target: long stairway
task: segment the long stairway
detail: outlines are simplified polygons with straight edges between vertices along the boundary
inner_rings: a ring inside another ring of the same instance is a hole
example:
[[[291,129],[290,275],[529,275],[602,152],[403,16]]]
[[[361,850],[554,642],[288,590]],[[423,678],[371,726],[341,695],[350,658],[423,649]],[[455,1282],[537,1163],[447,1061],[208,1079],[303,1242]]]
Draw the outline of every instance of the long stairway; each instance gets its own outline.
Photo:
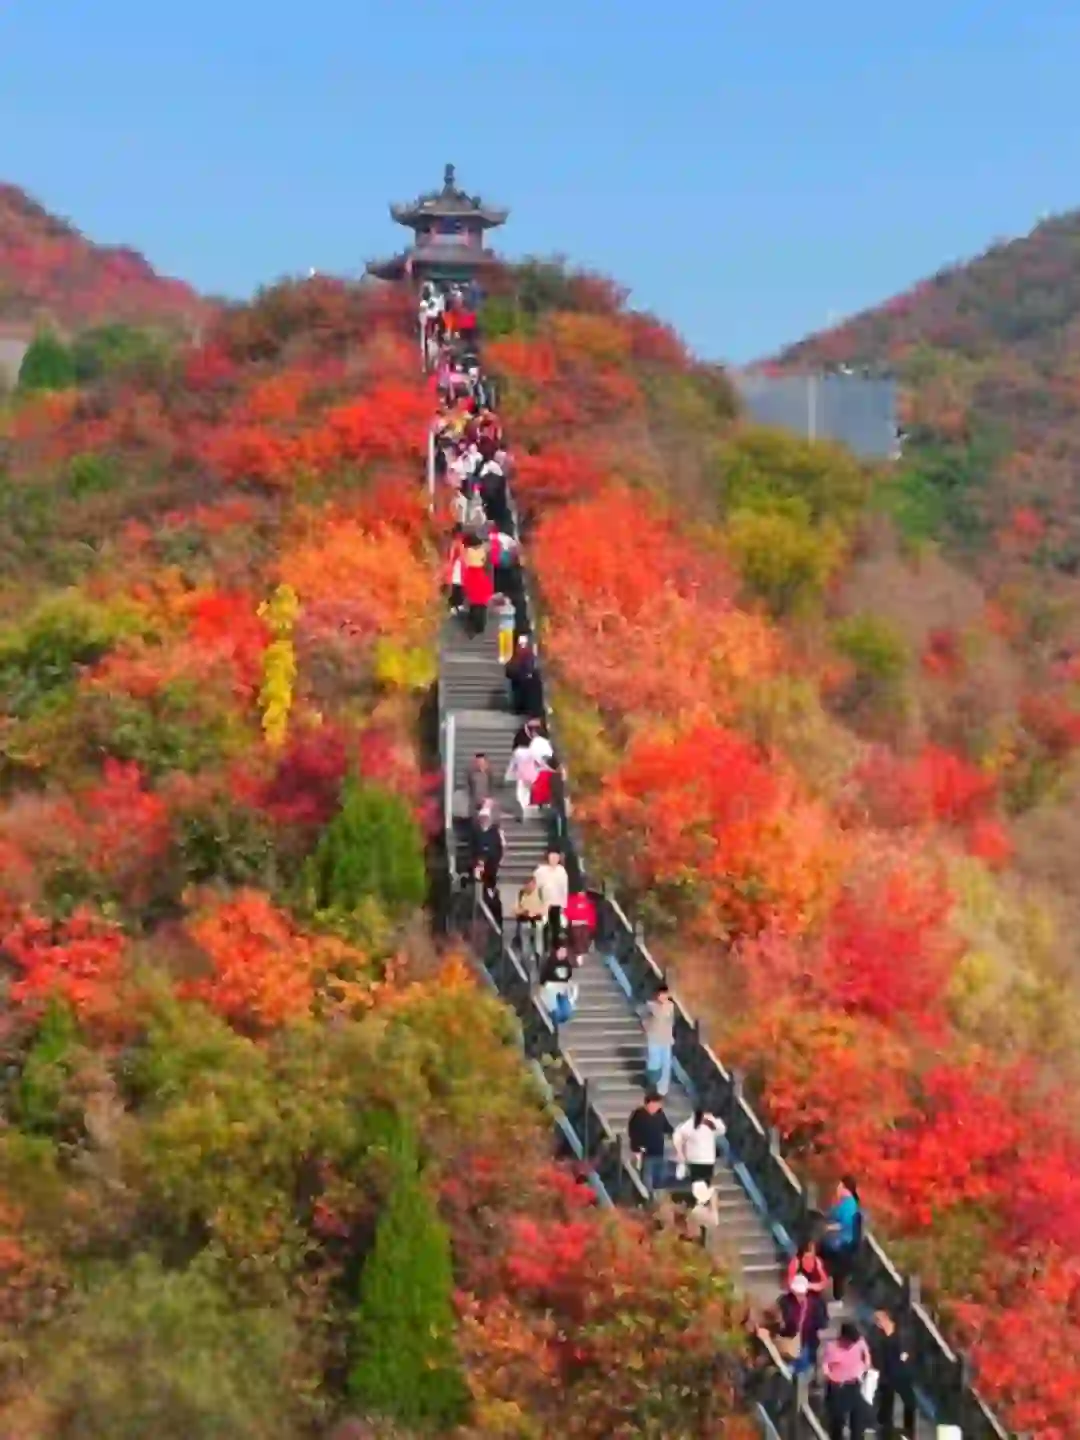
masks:
[[[512,787],[502,781],[521,717],[512,714],[493,617],[485,634],[472,638],[457,617],[447,618],[440,640],[439,709],[449,881],[447,924],[465,934],[482,968],[519,1015],[525,1047],[540,1079],[556,1073],[558,1092],[549,1085],[559,1129],[604,1199],[639,1205],[648,1197],[625,1154],[626,1123],[643,1090],[645,1043],[637,1006],[654,991],[661,973],[626,915],[607,893],[588,887],[601,918],[596,946],[577,973],[580,996],[575,1018],[558,1033],[541,1007],[526,967],[512,950],[512,919],[500,931],[467,894],[470,854],[466,774],[471,758],[482,750],[491,763],[506,842],[499,887],[504,914],[512,917],[518,890],[553,843],[566,851],[571,875],[584,873],[580,853],[569,840],[569,804],[557,806],[551,818],[518,819]],[[674,1125],[687,1116],[695,1099],[728,1126],[723,1162],[716,1168],[722,1218],[713,1246],[749,1299],[767,1304],[776,1298],[780,1282],[780,1263],[800,1235],[811,1233],[821,1221],[814,1192],[785,1164],[778,1142],[746,1101],[738,1074],[728,1071],[703,1039],[699,1028],[680,1007],[676,1024],[676,1075],[664,1108]],[[973,1388],[964,1356],[952,1350],[919,1300],[917,1283],[906,1280],[872,1236],[867,1235],[857,1264],[851,1314],[864,1325],[872,1308],[885,1307],[910,1325],[920,1415],[915,1431],[920,1440],[934,1433],[932,1418],[959,1426],[966,1440],[1008,1440],[1008,1432]],[[820,1396],[808,1394],[766,1340],[743,1386],[769,1440],[826,1440]],[[532,631],[532,616],[526,588],[517,603],[518,634]],[[832,1307],[834,1326],[844,1312]]]
[[[518,819],[512,787],[502,782],[521,717],[512,714],[494,624],[480,637],[469,636],[459,619],[449,616],[442,629],[440,657],[444,718],[453,732],[453,801],[457,872],[466,875],[470,862],[466,771],[475,754],[486,754],[495,778],[494,794],[502,812],[506,851],[500,871],[500,893],[505,914],[512,917],[518,890],[543,858],[550,841],[550,822],[540,818]],[[592,1102],[615,1136],[625,1135],[630,1113],[641,1101],[644,1086],[646,1050],[642,1023],[607,957],[593,949],[577,973],[580,1003],[573,1019],[561,1031],[561,1046],[588,1084]],[[718,1164],[721,1222],[713,1243],[729,1262],[749,1297],[762,1305],[774,1300],[779,1288],[779,1259],[773,1235],[728,1163]],[[685,1084],[674,1080],[664,1108],[674,1126],[689,1116],[693,1102]],[[512,943],[514,924],[509,918],[504,929],[507,943]]]

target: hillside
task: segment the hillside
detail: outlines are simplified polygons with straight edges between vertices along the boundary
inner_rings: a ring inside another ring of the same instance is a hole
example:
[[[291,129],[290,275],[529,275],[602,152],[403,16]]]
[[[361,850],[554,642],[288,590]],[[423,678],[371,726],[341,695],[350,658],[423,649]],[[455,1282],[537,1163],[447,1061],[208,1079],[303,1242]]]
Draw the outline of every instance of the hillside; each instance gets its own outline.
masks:
[[[418,482],[432,397],[419,381],[409,296],[322,279],[280,285],[215,315],[201,339],[86,382],[17,395],[0,412],[0,956],[4,1127],[0,1132],[0,1432],[63,1440],[76,1414],[87,1434],[355,1438],[365,1409],[389,1411],[409,1435],[458,1425],[462,1436],[739,1435],[739,1306],[699,1252],[629,1218],[605,1218],[570,1170],[552,1162],[549,1124],[503,1007],[479,990],[461,954],[433,934],[425,860],[440,824],[429,720],[445,566]],[[694,364],[676,336],[599,279],[529,264],[503,272],[484,311],[486,361],[498,375],[560,732],[591,867],[615,885],[804,1175],[823,1186],[854,1170],[873,1220],[1014,1428],[1074,1440],[1080,1334],[1080,1142],[1076,936],[1058,879],[1030,864],[1034,843],[1068,869],[1060,822],[1080,732],[1070,673],[1037,616],[898,537],[880,511],[881,478],[846,455],[744,424],[722,372]]]
[[[143,324],[167,322],[185,327],[204,319],[209,308],[187,283],[160,276],[140,254],[126,247],[94,244],[68,223],[51,214],[18,187],[0,183],[0,334],[22,331],[47,321],[63,331],[112,322]]]
[[[777,359],[782,368],[846,364],[885,366],[898,374],[906,386],[908,440],[903,517],[912,532],[943,539],[987,560],[1000,530],[1015,530],[1025,564],[1050,585],[1080,572],[1080,262],[1080,210],[1043,222],[1024,238],[996,245],[970,263],[946,269],[891,301],[787,348]],[[997,576],[1003,567],[989,560],[988,573]]]
[[[885,476],[861,469],[848,455],[734,421],[720,377],[691,363],[671,333],[597,288],[562,292],[548,314],[501,300],[490,306],[488,359],[502,377],[504,411],[521,448],[515,490],[529,520],[528,555],[545,619],[545,657],[555,676],[554,710],[570,762],[576,819],[593,873],[610,878],[704,1023],[713,1049],[740,1069],[796,1165],[825,1189],[850,1171],[892,1253],[920,1276],[952,1338],[972,1356],[978,1383],[1017,1431],[1080,1436],[1075,1401],[1080,1305],[1073,1255],[1080,1207],[1075,916],[1062,902],[1061,875],[1031,864],[1033,831],[1062,872],[1062,823],[1080,717],[1048,643],[1034,643],[977,583],[931,552],[905,547],[879,512]]]
[[[553,1162],[551,1123],[505,1009],[481,990],[459,951],[434,935],[424,856],[440,827],[427,719],[444,568],[418,481],[433,400],[416,373],[413,303],[403,294],[322,279],[278,286],[217,316],[202,341],[82,386],[17,395],[0,410],[0,696],[0,1279],[0,1433],[55,1440],[72,1435],[255,1440],[564,1435],[594,1440],[621,1433],[748,1436],[738,1397],[742,1314],[702,1253],[631,1218],[604,1216],[571,1167]]]

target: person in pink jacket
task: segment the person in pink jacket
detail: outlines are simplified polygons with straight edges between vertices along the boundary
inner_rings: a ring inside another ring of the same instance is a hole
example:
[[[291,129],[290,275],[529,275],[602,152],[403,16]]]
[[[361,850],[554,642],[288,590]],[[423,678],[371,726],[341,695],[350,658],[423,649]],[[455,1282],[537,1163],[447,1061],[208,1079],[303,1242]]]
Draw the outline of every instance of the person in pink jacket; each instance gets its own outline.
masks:
[[[869,1409],[863,1394],[863,1381],[872,1365],[869,1345],[852,1322],[843,1322],[840,1327],[838,1336],[828,1341],[822,1353],[822,1373],[827,1383],[826,1410],[831,1440],[844,1440],[847,1434],[851,1440],[862,1440]]]

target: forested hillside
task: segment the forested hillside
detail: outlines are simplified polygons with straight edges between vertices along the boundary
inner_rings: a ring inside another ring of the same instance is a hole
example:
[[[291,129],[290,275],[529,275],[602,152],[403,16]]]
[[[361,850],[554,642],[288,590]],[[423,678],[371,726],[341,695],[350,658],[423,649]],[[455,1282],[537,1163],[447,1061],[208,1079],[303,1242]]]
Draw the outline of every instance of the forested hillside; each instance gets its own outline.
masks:
[[[785,368],[841,364],[883,366],[895,371],[905,384],[908,461],[902,483],[903,522],[911,534],[942,539],[970,554],[995,549],[1003,528],[1043,585],[1080,571],[1080,211],[1076,211],[1047,221],[1022,239],[996,245],[971,263],[947,269],[889,302],[788,348],[778,359]],[[991,556],[988,568],[996,575],[1001,563]]]
[[[740,1314],[723,1279],[695,1251],[628,1218],[604,1217],[569,1168],[552,1163],[552,1129],[504,1008],[479,990],[469,965],[433,937],[425,859],[441,793],[425,731],[443,574],[419,479],[433,400],[417,374],[413,303],[407,295],[320,280],[279,286],[218,316],[200,344],[165,347],[85,379],[55,339],[44,372],[0,409],[0,964],[3,1127],[0,1132],[0,1434],[51,1440],[86,1434],[115,1440],[450,1434],[486,1437],[739,1434]]]
[[[503,1008],[478,989],[462,956],[433,938],[425,860],[441,793],[427,731],[444,568],[417,479],[433,400],[417,376],[412,300],[404,293],[321,280],[283,284],[213,317],[198,344],[176,338],[95,366],[52,340],[36,377],[0,409],[0,949],[4,1127],[0,1132],[0,1432],[31,1437],[402,1436],[442,1430],[477,1436],[738,1435],[739,1310],[723,1278],[694,1251],[627,1218],[605,1218],[551,1150],[550,1127]],[[1018,1430],[1078,1437],[1080,1146],[1075,924],[1068,802],[1080,725],[1061,597],[1038,586],[1039,515],[1023,506],[1000,535],[1009,577],[964,572],[926,542],[925,495],[950,487],[867,471],[844,453],[745,425],[721,371],[693,363],[676,337],[602,280],[531,264],[502,274],[483,312],[486,361],[499,375],[559,727],[592,870],[616,883],[729,1063],[738,1064],[802,1173],[823,1184],[855,1171],[874,1227],[925,1287],[984,1390]]]
[[[556,715],[570,756],[578,818],[594,871],[614,878],[705,1023],[713,1048],[742,1069],[798,1166],[824,1185],[844,1171],[857,1175],[875,1227],[924,1282],[953,1339],[973,1356],[978,1384],[1018,1430],[1075,1437],[1080,1291],[1075,1263],[1080,1197],[1074,926],[1050,867],[1047,833],[1060,825],[1080,723],[1067,669],[1032,614],[989,604],[983,589],[931,550],[913,548],[880,503],[889,481],[838,452],[730,421],[722,381],[692,364],[671,335],[592,286],[565,291],[548,314],[496,301],[487,320],[503,333],[486,350],[504,380],[506,418],[519,442],[518,497],[536,517],[528,553],[546,617],[546,655],[557,676]]]
[[[32,327],[46,322],[64,330],[107,322],[197,324],[208,312],[208,307],[188,284],[159,276],[140,254],[126,247],[96,245],[15,186],[0,183],[0,333],[15,324]]]

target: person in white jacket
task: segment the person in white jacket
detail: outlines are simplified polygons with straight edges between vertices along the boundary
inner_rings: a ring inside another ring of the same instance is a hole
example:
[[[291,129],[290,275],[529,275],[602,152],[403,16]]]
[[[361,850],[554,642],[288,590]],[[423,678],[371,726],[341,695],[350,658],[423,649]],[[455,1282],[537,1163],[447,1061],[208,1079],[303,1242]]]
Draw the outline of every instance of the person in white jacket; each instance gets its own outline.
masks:
[[[528,746],[518,746],[513,750],[505,775],[505,783],[515,783],[515,794],[522,823],[528,818],[531,811],[531,790],[540,769]],[[539,884],[539,868],[535,874]]]
[[[551,850],[543,863],[536,868],[534,875],[547,918],[547,924],[549,944],[553,946],[559,942],[563,927],[563,915],[569,896],[569,878],[560,851]]]
[[[696,1109],[690,1117],[677,1126],[673,1134],[673,1144],[678,1165],[684,1168],[693,1184],[698,1182],[711,1183],[714,1174],[717,1157],[717,1142],[725,1133],[725,1127],[722,1122],[702,1109]]]

